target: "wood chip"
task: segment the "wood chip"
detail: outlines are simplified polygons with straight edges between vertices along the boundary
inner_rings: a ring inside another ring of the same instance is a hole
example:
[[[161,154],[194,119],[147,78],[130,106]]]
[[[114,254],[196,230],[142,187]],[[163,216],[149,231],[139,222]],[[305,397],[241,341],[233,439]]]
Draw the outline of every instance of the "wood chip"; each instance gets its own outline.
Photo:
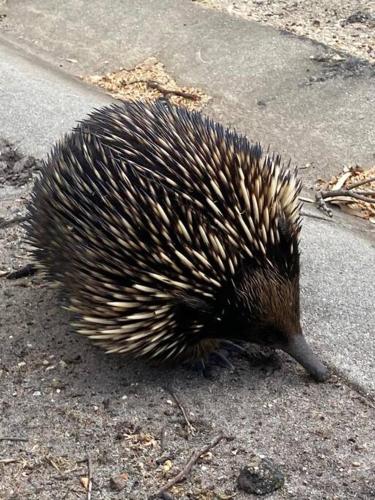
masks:
[[[89,482],[89,478],[85,476],[80,478],[80,482],[83,487],[86,491],[88,490]]]
[[[121,68],[117,71],[112,72],[104,75],[94,75],[83,78],[86,82],[97,85],[105,90],[111,95],[116,98],[124,100],[147,100],[154,101],[167,95],[169,100],[176,105],[181,105],[191,110],[201,110],[210,99],[202,90],[192,87],[180,87],[173,78],[167,72],[163,64],[154,57],[150,57],[132,69]],[[183,95],[173,95],[174,92]]]

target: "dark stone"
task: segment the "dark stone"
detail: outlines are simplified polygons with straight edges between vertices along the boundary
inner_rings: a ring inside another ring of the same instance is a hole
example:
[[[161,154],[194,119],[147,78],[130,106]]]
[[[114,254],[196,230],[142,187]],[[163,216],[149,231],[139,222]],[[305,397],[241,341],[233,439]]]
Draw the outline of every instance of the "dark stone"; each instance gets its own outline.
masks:
[[[247,465],[242,470],[238,478],[238,488],[248,493],[258,495],[265,495],[273,492],[280,488],[284,485],[284,475],[276,465],[269,459],[265,458],[261,458],[255,455],[253,455]]]
[[[128,476],[126,472],[121,474],[110,477],[110,486],[113,491],[122,491],[127,485],[128,480]]]
[[[154,496],[148,497],[148,500],[175,500],[174,497],[168,492],[166,491]]]
[[[370,13],[362,11],[357,11],[352,14],[345,20],[345,24],[361,23],[365,23],[369,21],[375,21],[375,17],[370,14]]]

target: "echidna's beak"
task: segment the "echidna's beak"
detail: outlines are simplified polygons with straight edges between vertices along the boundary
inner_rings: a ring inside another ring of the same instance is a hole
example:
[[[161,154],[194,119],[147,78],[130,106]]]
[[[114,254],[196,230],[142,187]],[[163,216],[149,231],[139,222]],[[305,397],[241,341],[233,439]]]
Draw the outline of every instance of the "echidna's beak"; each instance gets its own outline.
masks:
[[[297,361],[309,372],[316,381],[323,382],[329,378],[329,371],[326,366],[321,363],[308,344],[302,334],[297,334],[299,335],[292,336],[287,346],[283,350],[293,357]]]

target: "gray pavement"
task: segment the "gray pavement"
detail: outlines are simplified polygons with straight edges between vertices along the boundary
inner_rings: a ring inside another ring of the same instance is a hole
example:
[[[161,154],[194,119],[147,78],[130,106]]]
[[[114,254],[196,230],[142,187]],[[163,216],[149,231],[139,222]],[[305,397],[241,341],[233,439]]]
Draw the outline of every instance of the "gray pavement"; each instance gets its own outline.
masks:
[[[305,332],[315,341],[322,355],[339,373],[366,392],[375,393],[375,239],[365,239],[334,222],[319,221],[306,217],[304,221],[302,235],[302,249],[301,302]]]
[[[34,0],[29,2],[14,0],[5,4],[2,10],[8,16],[0,25],[3,34],[19,43],[29,51],[74,74],[100,73],[123,66],[130,68],[151,55],[158,57],[181,84],[200,86],[214,99],[207,109],[212,116],[243,131],[253,140],[258,140],[301,165],[309,163],[313,166],[302,174],[310,185],[319,177],[330,175],[348,164],[373,165],[375,149],[375,101],[374,68],[350,58],[339,61],[331,60],[318,62],[312,58],[325,55],[326,49],[318,44],[280,33],[272,29],[213,10],[208,10],[188,0],[151,0],[140,2],[129,0],[113,0],[109,9],[107,3],[100,0],[88,2],[49,0]]]
[[[47,154],[53,143],[74,126],[77,120],[82,119],[86,113],[94,107],[107,104],[112,101],[105,95],[68,76],[57,72],[47,64],[42,64],[32,56],[20,53],[9,45],[3,42],[0,46],[0,136],[14,142],[25,153],[33,155],[38,158]]]

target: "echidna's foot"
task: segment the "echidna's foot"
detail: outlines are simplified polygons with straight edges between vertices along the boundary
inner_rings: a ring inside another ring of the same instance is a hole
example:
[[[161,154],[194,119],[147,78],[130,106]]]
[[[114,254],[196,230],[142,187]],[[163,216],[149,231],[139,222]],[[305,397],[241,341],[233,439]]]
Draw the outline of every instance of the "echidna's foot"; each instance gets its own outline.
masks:
[[[252,345],[250,349],[246,353],[246,357],[252,367],[258,367],[265,371],[267,376],[273,375],[272,374],[281,368],[281,362],[277,352],[274,349],[256,345]]]
[[[223,347],[227,351],[231,353],[239,353],[247,355],[248,351],[245,346],[246,345],[243,341],[234,342],[230,340],[224,339],[225,340],[221,340],[219,345]]]
[[[34,275],[37,271],[37,269],[33,264],[29,263],[19,269],[9,273],[6,277],[7,279],[12,280]]]
[[[186,368],[195,372],[200,376],[204,377],[205,378],[211,378],[212,376],[212,372],[211,367],[208,362],[204,359],[199,359],[192,362],[193,361],[188,361],[183,364]]]
[[[184,366],[198,373],[206,378],[211,378],[213,369],[220,367],[220,368],[225,367],[234,370],[234,366],[229,360],[230,350],[234,350],[233,345],[230,346],[230,349],[226,348],[229,346],[222,347],[222,342],[217,340],[209,339],[204,339],[193,347],[188,357],[184,362]]]
[[[213,351],[204,358],[191,362],[187,362],[183,365],[187,368],[197,373],[205,378],[209,378],[209,379],[213,377],[213,370],[217,368],[228,368],[233,371],[234,367],[227,357],[225,352],[219,351]]]
[[[208,363],[212,366],[217,366],[229,368],[230,370],[234,371],[235,369],[234,365],[232,364],[228,358],[229,354],[228,350],[222,349],[218,349],[209,354],[208,359]]]

